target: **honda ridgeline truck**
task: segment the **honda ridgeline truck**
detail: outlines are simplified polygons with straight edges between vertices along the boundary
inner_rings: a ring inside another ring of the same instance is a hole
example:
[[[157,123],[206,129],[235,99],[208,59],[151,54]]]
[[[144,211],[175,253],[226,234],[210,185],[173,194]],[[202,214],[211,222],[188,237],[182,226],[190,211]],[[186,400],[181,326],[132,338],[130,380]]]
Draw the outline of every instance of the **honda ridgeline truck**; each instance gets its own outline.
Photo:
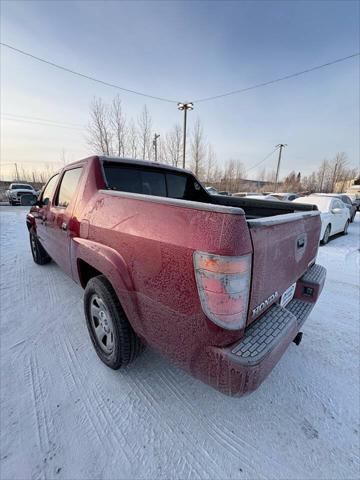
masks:
[[[148,345],[201,380],[229,395],[241,395],[255,390],[274,367],[291,342],[300,343],[301,327],[319,298],[326,276],[326,270],[316,262],[321,224],[319,213],[315,206],[274,201],[209,194],[191,172],[158,163],[94,156],[67,166],[50,178],[26,219],[34,262],[41,265],[53,260],[76,282],[84,288],[84,310],[90,337],[98,355],[105,364],[114,369],[127,365]]]

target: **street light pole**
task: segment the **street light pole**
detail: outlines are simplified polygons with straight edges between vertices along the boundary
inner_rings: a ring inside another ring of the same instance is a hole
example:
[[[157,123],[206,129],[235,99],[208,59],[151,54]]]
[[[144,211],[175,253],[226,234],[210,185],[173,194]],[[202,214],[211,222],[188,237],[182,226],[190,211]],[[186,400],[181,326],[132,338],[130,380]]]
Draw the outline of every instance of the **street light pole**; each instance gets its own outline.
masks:
[[[15,165],[16,176],[16,180],[19,181],[19,175],[17,165],[17,163],[13,164]]]
[[[184,111],[184,115],[183,134],[183,168],[185,168],[186,150],[186,143],[187,123],[187,111],[189,110],[193,110],[193,105],[192,101],[187,103],[178,103],[177,107],[180,111]]]
[[[276,193],[277,190],[278,181],[280,166],[281,159],[282,153],[282,149],[288,144],[279,144],[275,146],[278,147],[279,147],[279,152],[277,168],[276,173],[275,185],[274,189]]]
[[[154,152],[155,162],[157,162],[157,140],[160,136],[160,134],[156,134],[155,132],[154,137],[153,144],[154,148]]]

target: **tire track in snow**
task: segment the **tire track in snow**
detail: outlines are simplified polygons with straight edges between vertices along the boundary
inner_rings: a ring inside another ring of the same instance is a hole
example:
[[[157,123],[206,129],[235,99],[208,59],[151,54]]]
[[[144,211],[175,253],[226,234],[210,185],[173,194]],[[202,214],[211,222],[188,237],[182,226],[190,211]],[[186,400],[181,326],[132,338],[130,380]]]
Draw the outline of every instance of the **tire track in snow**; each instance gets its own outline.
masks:
[[[246,450],[250,448],[256,453],[256,449],[246,442],[243,442],[225,427],[222,424],[220,428],[215,422],[211,422],[205,417],[200,417],[195,414],[193,407],[188,398],[185,391],[179,390],[173,373],[169,368],[164,372],[156,372],[164,384],[185,407],[188,413],[196,422],[210,437],[213,440],[221,446],[234,457],[242,462],[242,465],[253,471],[253,473],[258,478],[266,478],[266,477],[259,475],[257,467],[248,456]],[[169,375],[167,377],[165,373]]]
[[[46,478],[46,472],[50,466],[47,460],[52,460],[56,455],[56,445],[54,441],[57,435],[56,434],[53,420],[50,416],[45,401],[47,396],[43,386],[44,376],[41,376],[36,355],[32,353],[27,361],[25,372],[25,378],[27,379],[30,386],[33,406],[33,413],[35,418],[37,437],[41,455],[40,465],[37,465],[38,472],[35,473],[35,478]]]
[[[105,401],[97,394],[96,390],[86,390],[84,383],[82,378],[86,378],[87,373],[82,368],[81,363],[77,358],[76,353],[70,339],[65,338],[62,343],[67,356],[67,367],[70,372],[70,377],[74,387],[81,392],[81,397],[85,404],[85,408],[81,405],[83,411],[97,437],[98,441],[102,444],[106,443],[110,451],[113,451],[114,443],[120,448],[124,458],[127,462],[129,467],[131,467],[132,459],[130,454],[124,450],[127,446],[125,438],[121,439],[113,425],[111,413],[108,408]],[[104,421],[100,422],[99,416]]]
[[[70,351],[67,339],[65,335],[60,341],[63,352],[64,350],[66,363],[63,370],[68,371],[69,375],[65,375],[65,380],[70,378],[73,387],[69,389],[73,397],[74,390],[80,397],[84,403],[81,403],[81,408],[85,416],[88,420],[88,425],[92,427],[89,431],[90,440],[95,441],[96,437],[100,444],[104,442],[101,433],[101,426],[88,396],[89,391],[86,390],[78,372],[76,371],[76,367],[74,364],[74,360]],[[61,354],[60,356],[61,360],[63,357]]]
[[[191,457],[191,469],[195,471],[199,478],[204,478],[204,474],[212,478],[220,478],[221,474],[216,463],[208,453],[204,447],[194,443],[194,439],[193,432],[189,431],[186,425],[181,425],[182,431],[185,440],[185,444],[187,455]],[[142,378],[140,382],[135,374],[133,375],[130,380],[135,384],[137,393],[143,398],[143,405],[156,424],[160,424],[165,427],[168,433],[173,434],[173,427],[166,416],[161,414],[158,408],[159,403],[153,395],[152,390],[152,385],[149,385],[147,380]],[[208,462],[204,464],[199,460],[207,456]],[[207,469],[211,469],[212,475],[207,474]],[[194,456],[193,451],[197,452],[197,456]],[[129,383],[128,379],[125,380]]]
[[[127,449],[128,445],[125,437],[122,431],[118,428],[114,417],[111,410],[108,405],[103,395],[99,392],[98,388],[95,389],[90,391],[90,395],[92,396],[100,414],[103,419],[108,431],[109,436],[112,437],[121,449],[124,454],[129,465],[131,465],[132,459],[132,451],[128,452],[124,450]],[[76,360],[76,364],[81,375],[86,375],[81,363],[77,358],[76,354],[70,339],[69,341],[69,348],[71,349],[73,358],[77,359]],[[99,385],[95,382],[96,388]]]

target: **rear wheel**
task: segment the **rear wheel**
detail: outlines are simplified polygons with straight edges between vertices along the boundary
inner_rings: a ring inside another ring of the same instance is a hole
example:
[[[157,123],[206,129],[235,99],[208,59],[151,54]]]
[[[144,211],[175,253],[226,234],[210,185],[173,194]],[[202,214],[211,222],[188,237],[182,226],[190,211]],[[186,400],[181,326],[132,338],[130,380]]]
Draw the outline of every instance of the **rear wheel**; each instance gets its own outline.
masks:
[[[34,262],[39,265],[43,265],[49,263],[51,260],[50,256],[47,253],[40,243],[35,233],[32,229],[29,233],[30,237],[30,242],[31,250]]]
[[[87,326],[91,339],[97,354],[102,361],[108,366],[113,369],[118,369],[129,364],[140,354],[143,349],[143,344],[132,328],[110,283],[102,274],[91,279],[87,284],[84,295],[84,308]]]
[[[320,243],[323,245],[327,244],[329,240],[331,229],[330,223],[326,228],[324,234],[324,235]]]
[[[350,223],[348,219],[347,222],[346,221],[344,228],[343,233],[345,236],[348,232],[349,223]]]

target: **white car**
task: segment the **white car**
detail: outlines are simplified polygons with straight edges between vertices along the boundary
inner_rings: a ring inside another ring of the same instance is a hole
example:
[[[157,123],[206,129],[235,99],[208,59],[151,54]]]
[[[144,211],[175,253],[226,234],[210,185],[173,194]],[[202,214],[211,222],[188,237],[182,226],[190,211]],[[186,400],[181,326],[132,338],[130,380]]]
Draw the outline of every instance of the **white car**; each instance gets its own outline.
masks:
[[[279,200],[284,201],[292,201],[300,197],[299,196],[299,195],[295,193],[283,192],[279,193],[271,193],[270,195],[274,196],[275,197]]]
[[[263,200],[268,200],[279,201],[279,199],[274,196],[270,194],[264,195],[262,195],[258,193],[256,194],[248,194],[247,193],[246,198],[253,198]]]
[[[205,188],[207,189],[205,190],[209,191],[207,192],[213,195],[217,195],[218,194],[218,190],[215,187],[209,186]]]
[[[314,195],[309,195],[311,196],[297,198],[292,202],[297,203],[317,205],[321,218],[321,224],[320,243],[324,245],[328,242],[330,236],[340,233],[346,234],[350,223],[350,217],[349,210],[346,206],[340,199],[328,196]]]
[[[10,205],[21,204],[21,197],[25,194],[30,194],[37,197],[38,193],[36,191],[32,186],[28,184],[18,183],[14,183],[10,184],[9,188],[6,192],[6,195],[10,204]]]

